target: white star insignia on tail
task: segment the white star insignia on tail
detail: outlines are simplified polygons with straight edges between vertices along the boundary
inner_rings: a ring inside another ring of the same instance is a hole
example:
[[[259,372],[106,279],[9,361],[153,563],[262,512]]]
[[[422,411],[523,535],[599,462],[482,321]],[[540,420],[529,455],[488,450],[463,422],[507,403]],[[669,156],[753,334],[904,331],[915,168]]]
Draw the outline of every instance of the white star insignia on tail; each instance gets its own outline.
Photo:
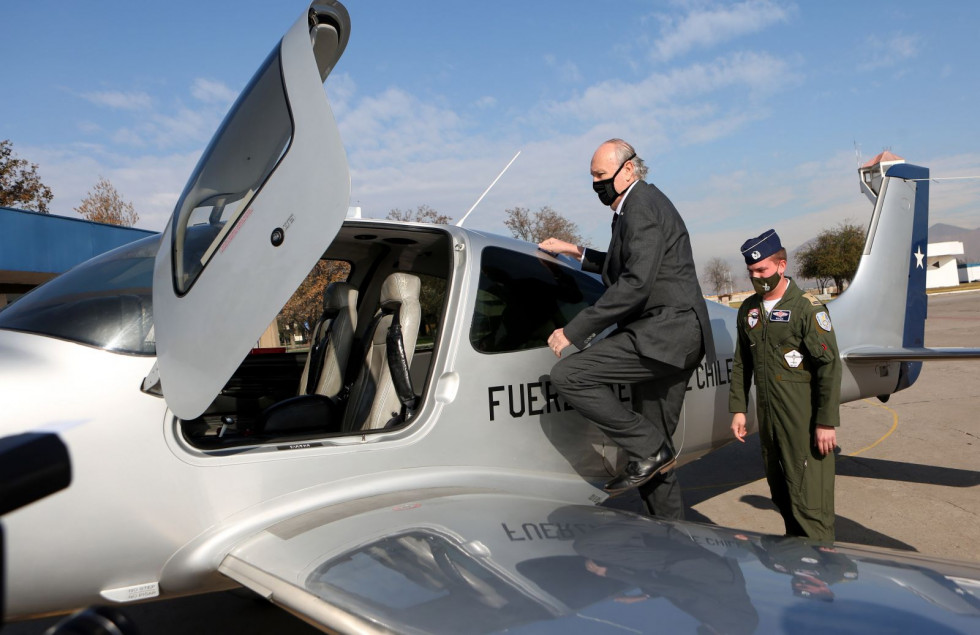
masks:
[[[923,261],[923,257],[926,255],[921,252],[921,247],[917,247],[917,251],[913,253],[916,259],[916,268],[924,268]]]

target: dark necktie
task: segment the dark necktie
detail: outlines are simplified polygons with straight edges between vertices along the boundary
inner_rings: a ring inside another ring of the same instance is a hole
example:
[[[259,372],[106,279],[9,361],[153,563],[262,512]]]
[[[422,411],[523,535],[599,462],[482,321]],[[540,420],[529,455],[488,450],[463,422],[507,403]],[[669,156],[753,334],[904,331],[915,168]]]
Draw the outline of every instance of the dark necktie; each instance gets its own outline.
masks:
[[[619,219],[619,214],[615,212],[614,211],[611,224],[611,228],[614,232],[617,223]]]

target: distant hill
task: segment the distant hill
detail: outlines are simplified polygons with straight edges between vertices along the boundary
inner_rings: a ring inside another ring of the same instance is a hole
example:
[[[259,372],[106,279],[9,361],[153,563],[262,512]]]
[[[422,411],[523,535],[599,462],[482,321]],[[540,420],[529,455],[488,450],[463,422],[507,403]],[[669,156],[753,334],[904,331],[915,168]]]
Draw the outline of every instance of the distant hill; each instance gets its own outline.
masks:
[[[980,262],[980,229],[967,229],[943,223],[938,223],[933,225],[929,229],[929,242],[939,242],[958,241],[963,242],[965,255],[962,258],[969,262]]]

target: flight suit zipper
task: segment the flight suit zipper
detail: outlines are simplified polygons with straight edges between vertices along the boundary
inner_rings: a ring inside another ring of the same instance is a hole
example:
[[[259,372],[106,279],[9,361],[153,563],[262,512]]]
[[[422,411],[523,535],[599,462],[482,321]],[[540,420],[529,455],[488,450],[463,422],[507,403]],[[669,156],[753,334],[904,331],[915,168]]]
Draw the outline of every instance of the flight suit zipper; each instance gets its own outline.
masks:
[[[769,394],[772,377],[767,373],[769,364],[771,363],[770,355],[770,351],[768,347],[768,327],[770,311],[766,310],[763,297],[760,297],[760,316],[762,331],[761,351],[760,352],[762,361],[763,371],[762,375],[765,379],[761,383],[765,384],[767,420],[769,421],[769,435],[771,446],[775,448],[775,430],[776,422],[772,405],[772,401]],[[774,311],[782,298],[772,307]]]

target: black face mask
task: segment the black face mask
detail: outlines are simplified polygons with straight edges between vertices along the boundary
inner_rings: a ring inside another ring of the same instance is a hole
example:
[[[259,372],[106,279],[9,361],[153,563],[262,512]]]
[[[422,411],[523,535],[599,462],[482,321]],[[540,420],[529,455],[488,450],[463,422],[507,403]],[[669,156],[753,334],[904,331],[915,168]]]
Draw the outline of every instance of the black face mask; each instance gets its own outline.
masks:
[[[624,192],[616,192],[613,182],[626,163],[633,159],[636,156],[634,152],[630,157],[621,164],[611,178],[595,181],[592,184],[594,190],[598,195],[599,199],[603,205],[608,206],[612,205],[615,200]]]
[[[782,275],[777,272],[768,277],[763,278],[757,277],[751,277],[751,281],[754,289],[759,295],[764,295],[776,288],[781,281]]]

